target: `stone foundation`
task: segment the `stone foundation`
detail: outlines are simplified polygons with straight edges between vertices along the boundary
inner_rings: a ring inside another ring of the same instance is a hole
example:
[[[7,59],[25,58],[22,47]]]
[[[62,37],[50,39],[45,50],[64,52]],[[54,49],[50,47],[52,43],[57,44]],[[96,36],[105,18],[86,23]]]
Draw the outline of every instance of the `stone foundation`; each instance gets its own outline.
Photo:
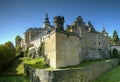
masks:
[[[25,67],[25,74],[29,76],[30,80],[30,82],[90,82],[102,74],[106,71],[110,70],[113,67],[117,66],[119,63],[119,59],[110,59],[112,60],[101,61],[96,63],[89,66],[82,67],[76,68],[60,69],[51,70],[37,69],[33,69],[29,67],[26,64]]]

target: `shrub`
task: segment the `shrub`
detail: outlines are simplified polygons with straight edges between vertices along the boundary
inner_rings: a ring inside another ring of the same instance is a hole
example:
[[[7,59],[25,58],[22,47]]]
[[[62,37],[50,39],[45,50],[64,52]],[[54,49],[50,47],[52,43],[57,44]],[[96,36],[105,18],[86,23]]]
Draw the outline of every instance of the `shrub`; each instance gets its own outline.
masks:
[[[43,56],[44,54],[44,42],[42,43],[41,44],[38,49],[38,54],[39,56]]]
[[[28,51],[28,57],[29,57],[33,59],[36,57],[36,50],[34,49],[32,49]]]

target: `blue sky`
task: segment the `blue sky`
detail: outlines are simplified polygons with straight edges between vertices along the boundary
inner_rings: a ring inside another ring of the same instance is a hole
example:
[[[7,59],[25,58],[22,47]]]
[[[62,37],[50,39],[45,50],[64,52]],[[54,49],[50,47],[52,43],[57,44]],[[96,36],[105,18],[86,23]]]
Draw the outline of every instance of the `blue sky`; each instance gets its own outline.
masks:
[[[46,12],[47,13],[48,13],[50,21],[50,22],[53,26],[53,17],[59,15],[64,16],[65,18],[65,22],[64,26],[66,26],[68,24],[70,24],[75,21],[76,17],[80,15],[81,16],[82,16],[84,21],[87,22],[87,21],[91,21],[96,30],[101,31],[103,26],[104,26],[109,35],[113,35],[112,34],[115,29],[119,34],[120,37],[120,29],[119,31],[120,25],[120,0],[0,0],[0,44],[2,44],[8,41],[12,41],[14,44],[16,35],[21,35],[19,36],[23,37],[23,33],[30,27],[42,27]]]

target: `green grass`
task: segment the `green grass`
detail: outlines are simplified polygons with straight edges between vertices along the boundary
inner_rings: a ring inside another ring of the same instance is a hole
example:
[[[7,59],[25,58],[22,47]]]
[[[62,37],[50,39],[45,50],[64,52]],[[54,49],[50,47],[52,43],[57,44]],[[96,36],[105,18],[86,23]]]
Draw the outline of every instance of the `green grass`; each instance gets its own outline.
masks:
[[[24,58],[20,58],[17,60],[16,60],[11,64],[10,65],[2,74],[5,75],[10,75],[13,74],[11,75],[19,74],[23,74],[24,72],[24,65],[23,67],[24,63],[25,63],[30,61],[31,59],[26,57]]]
[[[14,61],[3,73],[2,71],[2,75],[0,77],[0,82],[29,82],[28,78],[25,76],[24,75],[24,65],[25,63],[29,65],[34,68],[39,68],[40,69],[48,67],[49,66],[45,63],[43,58],[29,59],[31,58],[25,57],[23,58],[19,58],[19,59]]]
[[[108,61],[106,60],[96,60],[92,61],[85,61],[77,65],[70,66],[64,67],[59,68],[61,69],[72,68],[76,68],[88,66],[96,63],[102,61]]]
[[[2,76],[0,76],[0,82],[29,82],[29,79],[25,76],[24,75],[24,65],[23,67],[24,63],[25,63],[29,65],[34,68],[39,69],[47,68],[48,69],[52,69],[45,63],[43,58],[32,59],[25,57],[23,58],[21,58],[13,62],[7,70],[2,73]],[[119,79],[120,75],[120,66],[118,66],[114,68],[113,67],[111,71],[106,72],[95,80],[92,82],[120,82],[120,77]],[[73,66],[69,66],[62,68],[59,69],[71,68],[75,68],[82,67],[86,66],[91,65],[100,61],[99,59],[99,61],[92,61],[84,62],[78,65]],[[109,60],[101,60],[102,61],[111,61]]]
[[[29,82],[29,81],[28,77],[27,77],[23,75],[11,75],[13,76],[9,75],[7,76],[0,76],[0,82]]]
[[[99,77],[95,80],[92,82],[120,82],[120,65],[118,66],[114,68],[113,68],[107,72],[106,72]]]
[[[31,67],[37,69],[42,69],[49,68],[48,64],[44,61],[44,58],[35,58],[37,59],[33,59],[26,63],[27,64]]]

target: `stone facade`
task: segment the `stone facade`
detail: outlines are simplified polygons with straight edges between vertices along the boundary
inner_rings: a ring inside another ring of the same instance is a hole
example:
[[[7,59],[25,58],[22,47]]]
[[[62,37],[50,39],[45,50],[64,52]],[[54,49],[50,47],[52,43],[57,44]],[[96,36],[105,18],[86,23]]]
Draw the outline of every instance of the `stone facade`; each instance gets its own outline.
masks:
[[[59,30],[55,30],[53,31],[47,36],[46,37],[44,43],[45,41],[45,55],[47,59],[48,61],[49,59],[49,65],[55,68],[68,66],[71,65],[76,65],[78,64],[83,60],[81,50],[80,37],[77,35],[73,33],[74,34],[70,33],[66,33],[66,32],[62,30],[63,31]]]
[[[110,52],[111,56],[112,55],[113,49],[117,49],[119,54],[120,54],[120,44],[108,44],[108,48]]]
[[[56,68],[68,66],[73,65],[79,64],[82,61],[91,60],[95,60],[100,59],[109,58],[108,53],[107,38],[108,36],[107,31],[106,33],[104,29],[102,32],[97,32],[91,23],[92,22],[88,22],[88,25],[85,25],[82,18],[79,16],[78,16],[75,22],[72,23],[72,25],[67,25],[66,30],[66,31],[60,28],[62,27],[58,27],[53,31],[49,34],[48,33],[48,37],[45,38],[45,52],[46,58],[48,58],[50,66]],[[54,52],[54,59],[53,57],[53,53],[51,52]],[[52,65],[52,62],[54,62],[54,65]],[[53,33],[54,35],[54,40],[53,37]],[[57,19],[56,17],[55,21]],[[56,24],[56,22],[54,23]],[[62,24],[61,26],[63,26]],[[58,25],[60,24],[57,24]]]
[[[56,35],[53,30],[49,35],[45,37],[45,56],[47,61],[50,66],[56,68]]]
[[[25,47],[30,49],[35,48],[37,51],[37,49],[44,40],[45,44],[45,49],[44,54],[47,61],[50,66],[56,68],[63,67],[71,65],[76,65],[83,61],[89,60],[93,60],[100,59],[109,58],[108,54],[108,50],[107,39],[108,35],[104,28],[103,28],[102,32],[98,32],[93,26],[89,20],[87,24],[83,21],[83,20],[81,16],[78,16],[74,22],[70,25],[67,25],[66,30],[64,30],[64,21],[65,21],[63,16],[55,16],[53,19],[54,24],[53,28],[50,24],[49,19],[47,14],[44,22],[43,25],[44,28],[32,28],[28,29],[25,33],[24,41],[25,43]]]
[[[78,16],[75,21],[75,23],[74,21],[71,25],[67,25],[66,29],[67,27],[67,32],[73,32],[77,34],[81,37],[81,42],[82,46],[81,44],[82,49],[82,53],[84,56],[85,60],[96,59],[104,58],[106,55],[108,58],[107,53],[108,52],[107,41],[108,33],[105,31],[104,26],[102,32],[100,32],[96,31],[94,27],[93,26],[89,20],[87,24],[86,25],[81,16]]]
[[[24,32],[24,43],[21,45],[24,45],[26,51],[27,48],[28,49],[30,50],[34,48],[35,49],[37,50],[40,45],[44,40],[44,36],[54,29],[50,24],[49,19],[47,13],[43,23],[43,28],[39,27],[41,28],[32,27],[26,30],[26,32]]]

